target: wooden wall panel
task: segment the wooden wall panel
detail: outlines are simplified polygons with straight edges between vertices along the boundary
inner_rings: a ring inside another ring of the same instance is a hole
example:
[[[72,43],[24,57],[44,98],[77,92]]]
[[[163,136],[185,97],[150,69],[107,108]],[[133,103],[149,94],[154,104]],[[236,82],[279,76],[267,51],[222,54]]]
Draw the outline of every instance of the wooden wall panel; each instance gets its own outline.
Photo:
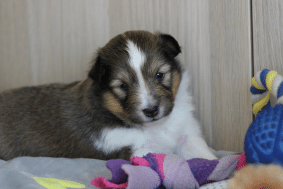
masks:
[[[62,0],[58,1],[54,0],[47,1],[27,0],[14,0],[8,1],[0,0],[0,16],[1,21],[0,26],[0,49],[0,75],[1,79],[0,86],[0,91],[11,88],[27,85],[34,85],[53,82],[69,82],[85,78],[90,65],[90,61],[98,47],[102,47],[109,38],[108,7],[108,1],[95,1],[91,0],[75,1]]]
[[[283,53],[283,32],[282,34],[283,26],[283,0],[271,0],[273,1],[265,0],[253,0],[252,3],[253,32],[254,62],[254,69],[255,73],[265,68],[272,69],[270,70],[275,70],[283,76],[283,57],[282,59]]]
[[[0,2],[0,92],[5,89],[12,88],[32,83],[31,69],[30,44],[29,38],[28,27],[25,26],[28,20],[27,11],[27,1],[0,1]]]
[[[238,151],[243,151],[243,143],[246,131],[252,120],[252,113],[249,90],[251,77],[251,50],[250,27],[250,5],[249,1],[243,0],[228,1],[214,0],[210,2],[210,19],[209,23],[210,35],[210,55],[211,79],[211,100],[212,104],[211,108],[212,114],[212,133],[214,141],[213,146],[217,149],[233,150]]]

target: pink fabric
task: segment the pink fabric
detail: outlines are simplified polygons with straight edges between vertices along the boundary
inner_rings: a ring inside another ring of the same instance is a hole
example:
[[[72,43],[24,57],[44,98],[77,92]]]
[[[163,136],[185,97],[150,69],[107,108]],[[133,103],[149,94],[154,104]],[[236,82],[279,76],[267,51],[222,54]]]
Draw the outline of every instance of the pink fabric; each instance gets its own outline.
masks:
[[[164,177],[163,167],[163,163],[166,156],[166,154],[155,154],[154,152],[153,156],[154,154],[156,161],[157,159],[157,163],[158,165],[159,171],[162,177],[162,180],[164,180],[165,176]]]
[[[128,186],[128,182],[121,184],[117,184],[109,182],[105,177],[97,177],[91,180],[91,184],[100,188],[110,188],[108,189],[117,188],[126,188]]]
[[[237,165],[236,170],[238,170],[242,168],[247,165],[245,153],[243,153],[239,156]]]
[[[131,157],[130,159],[133,164],[136,165],[149,167],[149,163],[143,158],[139,157]]]

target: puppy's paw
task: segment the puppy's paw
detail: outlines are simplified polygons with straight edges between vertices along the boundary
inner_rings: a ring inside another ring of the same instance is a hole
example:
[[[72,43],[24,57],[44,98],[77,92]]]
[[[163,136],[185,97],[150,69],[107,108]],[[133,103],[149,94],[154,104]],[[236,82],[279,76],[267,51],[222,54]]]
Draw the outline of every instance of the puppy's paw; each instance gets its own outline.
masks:
[[[146,155],[149,153],[154,153],[153,150],[152,150],[145,148],[141,148],[143,149],[139,149],[134,152],[132,156],[141,157],[142,157]]]

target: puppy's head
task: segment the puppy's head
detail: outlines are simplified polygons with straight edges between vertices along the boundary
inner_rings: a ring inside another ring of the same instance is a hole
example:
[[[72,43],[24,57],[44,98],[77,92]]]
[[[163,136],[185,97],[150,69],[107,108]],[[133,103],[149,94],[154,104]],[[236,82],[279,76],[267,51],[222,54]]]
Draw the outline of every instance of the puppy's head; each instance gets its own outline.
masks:
[[[168,115],[173,110],[175,96],[181,80],[181,67],[179,63],[175,58],[181,51],[179,44],[172,36],[160,33],[154,34],[144,31],[129,31],[115,37],[108,42],[103,48],[99,49],[98,54],[94,61],[94,65],[89,73],[89,77],[92,78],[99,89],[99,95],[102,99],[104,106],[115,115],[126,122],[133,123],[142,123],[154,121],[162,118]]]

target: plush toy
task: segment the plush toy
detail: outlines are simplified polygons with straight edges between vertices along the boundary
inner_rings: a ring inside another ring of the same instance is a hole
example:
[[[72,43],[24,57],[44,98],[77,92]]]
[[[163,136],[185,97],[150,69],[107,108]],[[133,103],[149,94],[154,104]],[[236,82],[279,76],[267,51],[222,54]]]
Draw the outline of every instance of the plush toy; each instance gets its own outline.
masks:
[[[132,157],[130,162],[123,160],[109,160],[106,164],[107,168],[112,172],[112,179],[108,180],[104,177],[97,177],[92,180],[91,184],[100,188],[125,188],[129,189],[139,187],[144,189],[165,188],[198,188],[202,185],[207,183],[207,181],[218,181],[230,178],[238,165],[239,155],[232,155],[224,157],[218,160],[209,160],[197,158],[189,160],[186,160],[174,154],[154,154],[150,153],[142,158],[138,157]]]
[[[262,70],[264,71],[258,72],[252,80],[252,84],[251,88],[252,98],[253,103],[255,103],[253,107],[253,112],[256,116],[256,118],[250,126],[248,130],[246,135],[244,147],[247,160],[248,163],[278,163],[283,165],[283,104],[283,77],[279,75],[274,71],[271,71],[267,69]],[[270,97],[271,94],[277,98],[277,102],[275,106],[271,108]]]
[[[229,183],[229,189],[271,188],[283,188],[283,171],[282,167],[283,163],[283,111],[283,77],[277,74],[277,72],[266,69],[257,73],[252,80],[252,85],[250,90],[252,94],[253,110],[254,115],[256,115],[256,119],[252,123],[249,128],[246,135],[244,147],[246,154],[242,154],[240,158],[241,164],[246,165],[245,161],[249,164],[241,169],[239,169]],[[271,108],[270,95],[274,95],[277,99],[277,104]]]

